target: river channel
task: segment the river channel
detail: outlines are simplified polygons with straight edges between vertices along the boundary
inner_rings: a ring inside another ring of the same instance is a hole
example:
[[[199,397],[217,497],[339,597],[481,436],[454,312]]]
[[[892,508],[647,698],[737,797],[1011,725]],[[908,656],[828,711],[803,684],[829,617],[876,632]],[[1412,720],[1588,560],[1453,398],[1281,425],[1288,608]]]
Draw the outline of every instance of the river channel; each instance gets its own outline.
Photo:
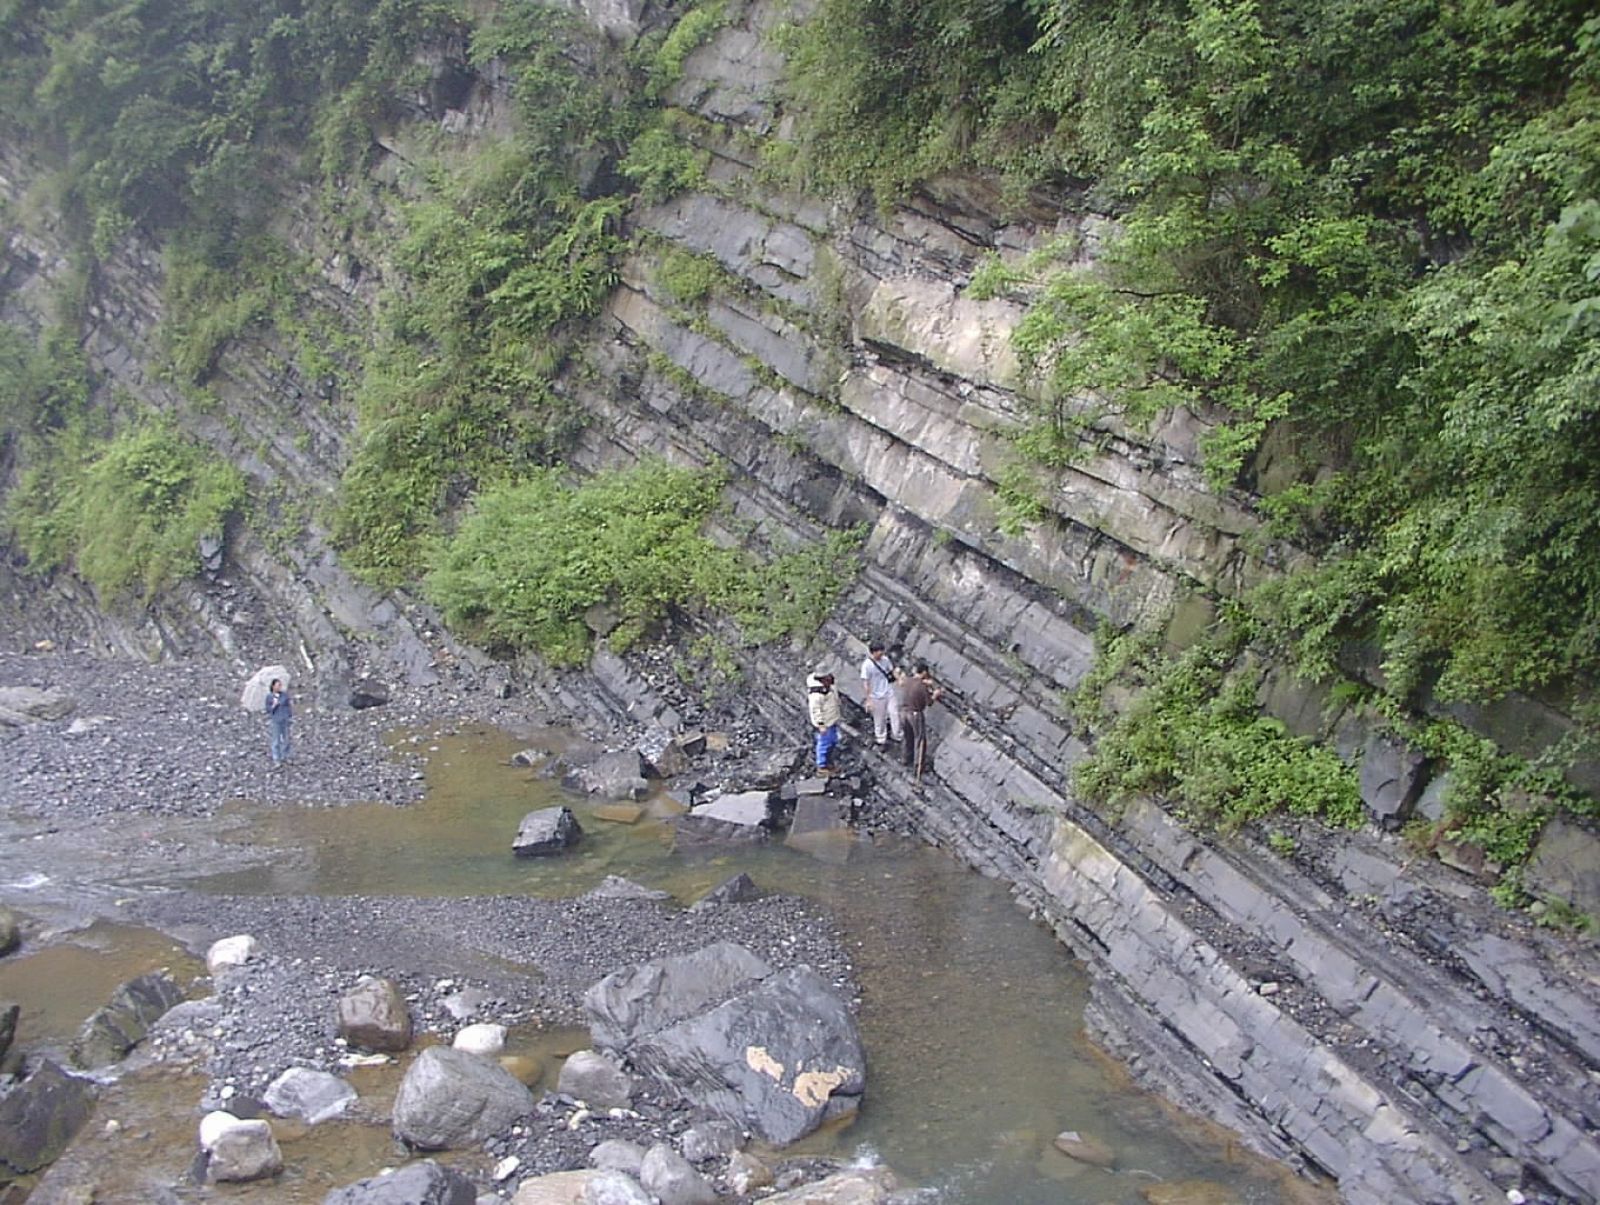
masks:
[[[867,1102],[852,1126],[807,1140],[806,1153],[879,1159],[952,1205],[1058,1205],[1180,1200],[1275,1205],[1312,1196],[1281,1168],[1240,1152],[1225,1133],[1137,1088],[1082,1035],[1087,978],[1049,933],[1021,912],[1002,886],[963,869],[939,852],[902,839],[853,837],[801,852],[780,843],[691,860],[672,853],[669,798],[657,796],[631,825],[597,819],[592,805],[508,763],[521,741],[488,728],[402,738],[427,755],[427,798],[405,809],[379,804],[326,808],[234,804],[217,831],[265,855],[245,869],[200,879],[184,876],[164,885],[219,893],[451,897],[525,893],[558,898],[588,891],[608,875],[623,875],[688,903],[740,870],[766,890],[798,894],[825,906],[842,928],[862,989],[860,1021],[869,1061]],[[0,965],[0,993],[25,997],[24,1028],[67,1030],[126,975],[183,955],[146,932],[101,930],[80,942]],[[572,806],[585,830],[585,839],[565,857],[527,861],[512,858],[509,842],[523,813],[558,801]],[[1050,1139],[1065,1129],[1095,1137],[1116,1152],[1115,1171],[1090,1167],[1055,1153]],[[562,1055],[583,1040],[546,1034],[544,1054]],[[41,985],[70,980],[83,998],[59,999]],[[374,1162],[390,1154],[383,1135],[372,1136]],[[1163,1195],[1183,1183],[1192,1195]]]

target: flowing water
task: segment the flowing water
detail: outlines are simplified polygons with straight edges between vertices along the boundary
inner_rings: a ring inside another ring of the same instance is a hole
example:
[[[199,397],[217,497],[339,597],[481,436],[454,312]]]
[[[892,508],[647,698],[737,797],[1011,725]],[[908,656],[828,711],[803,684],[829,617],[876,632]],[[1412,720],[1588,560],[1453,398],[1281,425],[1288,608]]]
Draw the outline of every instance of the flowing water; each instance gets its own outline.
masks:
[[[1226,1134],[1130,1086],[1116,1065],[1098,1054],[1081,1033],[1088,978],[1047,932],[1020,912],[1001,886],[958,867],[942,854],[908,841],[847,839],[807,854],[776,845],[690,861],[671,854],[668,799],[648,800],[644,816],[629,825],[598,819],[593,805],[506,763],[522,742],[494,729],[409,737],[429,754],[427,799],[409,808],[369,805],[330,809],[242,806],[226,830],[272,852],[255,868],[183,885],[233,893],[460,895],[514,893],[565,896],[589,890],[608,874],[620,874],[690,902],[737,871],[747,871],[763,889],[801,894],[825,906],[841,924],[864,992],[860,1020],[869,1061],[867,1101],[853,1125],[808,1139],[801,1151],[842,1156],[873,1154],[944,1201],[975,1205],[1138,1202],[1187,1181],[1198,1195],[1170,1199],[1271,1204],[1307,1197],[1278,1167],[1239,1153]],[[321,1126],[284,1147],[293,1166],[323,1169],[300,1187],[280,1182],[275,1200],[318,1200],[330,1183],[346,1182],[400,1156],[381,1129],[358,1142]],[[558,801],[573,807],[587,835],[562,858],[521,861],[510,855],[510,842],[523,813]],[[1116,1155],[1115,1171],[1086,1166],[1055,1153],[1050,1140],[1065,1129],[1108,1143]],[[582,1034],[529,1035],[522,1039],[547,1066],[585,1041]],[[192,1144],[193,1118],[185,1117],[183,1132]]]

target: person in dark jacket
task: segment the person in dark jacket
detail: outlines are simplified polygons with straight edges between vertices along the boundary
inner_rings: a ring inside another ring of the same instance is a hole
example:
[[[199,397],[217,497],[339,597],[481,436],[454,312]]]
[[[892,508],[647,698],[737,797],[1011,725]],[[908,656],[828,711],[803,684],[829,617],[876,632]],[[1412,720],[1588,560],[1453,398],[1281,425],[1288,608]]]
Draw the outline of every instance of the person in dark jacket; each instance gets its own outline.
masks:
[[[282,679],[273,678],[265,703],[265,712],[268,718],[270,733],[270,750],[272,765],[276,768],[288,760],[291,748],[290,728],[293,712],[292,699]]]
[[[896,685],[900,716],[904,731],[903,753],[906,767],[915,767],[919,775],[925,764],[927,741],[926,713],[928,706],[942,698],[942,689],[934,685],[929,668],[925,663],[918,663],[912,676],[901,675]]]

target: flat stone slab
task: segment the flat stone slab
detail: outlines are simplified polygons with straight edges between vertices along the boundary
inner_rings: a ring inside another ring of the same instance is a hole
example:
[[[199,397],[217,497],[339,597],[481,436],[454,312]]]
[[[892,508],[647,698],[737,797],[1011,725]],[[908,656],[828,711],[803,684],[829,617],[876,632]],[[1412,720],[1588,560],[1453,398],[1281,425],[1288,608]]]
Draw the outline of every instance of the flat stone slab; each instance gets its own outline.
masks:
[[[634,804],[606,804],[593,807],[589,812],[593,817],[600,820],[618,824],[629,825],[636,823],[644,814],[644,808]]]
[[[765,826],[736,823],[707,816],[681,815],[673,820],[675,850],[681,850],[704,846],[734,845],[766,842],[770,832]]]
[[[771,792],[764,790],[724,795],[714,801],[698,805],[691,809],[690,815],[737,824],[755,826],[769,824],[771,815]]]

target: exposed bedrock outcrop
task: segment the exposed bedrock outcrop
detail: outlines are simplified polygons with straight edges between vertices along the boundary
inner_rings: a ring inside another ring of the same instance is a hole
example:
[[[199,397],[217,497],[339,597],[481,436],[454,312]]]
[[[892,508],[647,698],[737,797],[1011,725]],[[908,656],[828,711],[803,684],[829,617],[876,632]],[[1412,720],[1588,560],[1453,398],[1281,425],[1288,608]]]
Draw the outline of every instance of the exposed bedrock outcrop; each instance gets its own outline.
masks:
[[[982,255],[1019,256],[1070,232],[1080,255],[1093,256],[1108,219],[1047,197],[1009,218],[981,181],[946,180],[887,214],[777,191],[758,178],[752,141],[780,128],[776,89],[783,69],[760,35],[776,11],[731,3],[728,23],[689,59],[671,100],[703,118],[695,135],[712,155],[711,186],[633,215],[643,240],[597,324],[584,378],[567,384],[594,416],[576,459],[587,470],[654,456],[729,468],[735,514],[778,542],[862,524],[865,567],[812,648],[755,650],[742,656],[747,700],[800,746],[802,673],[818,654],[851,665],[869,632],[886,636],[904,661],[926,660],[951,693],[930,715],[934,757],[921,786],[886,760],[877,773],[878,799],[985,874],[1002,879],[1096,976],[1089,1020],[1098,1039],[1177,1101],[1234,1127],[1259,1149],[1327,1172],[1349,1201],[1490,1201],[1514,1187],[1577,1201],[1600,1200],[1600,1023],[1596,953],[1497,916],[1468,877],[1405,850],[1383,828],[1429,806],[1428,767],[1269,666],[1258,700],[1294,729],[1330,739],[1360,768],[1374,823],[1351,840],[1314,839],[1292,863],[1243,838],[1217,842],[1183,830],[1152,800],[1103,816],[1074,795],[1071,773],[1088,738],[1065,720],[1060,697],[1089,671],[1096,627],[1162,619],[1178,644],[1216,601],[1295,563],[1301,553],[1261,535],[1248,495],[1207,489],[1196,450],[1212,418],[1179,411],[1145,432],[1107,423],[1094,456],[1040,478],[1048,515],[1017,536],[1002,533],[994,488],[1011,460],[1004,434],[1020,422],[1019,368],[1008,342],[1020,309],[962,292]],[[232,540],[227,571],[250,601],[193,586],[131,623],[105,620],[79,585],[0,582],[0,617],[31,638],[71,629],[96,647],[167,656],[231,642],[250,623],[275,622],[347,688],[353,634],[399,678],[425,682],[442,653],[475,670],[485,659],[445,637],[424,607],[374,596],[351,581],[313,522],[276,553],[249,530]],[[195,415],[159,375],[160,257],[135,245],[98,279],[87,352],[112,385],[192,419],[195,432],[246,470],[269,512],[281,496],[330,497],[349,450],[354,415],[335,387],[302,378],[288,349],[240,341],[217,364],[218,415]],[[320,266],[319,304],[357,329],[381,284],[382,262],[317,226],[305,197],[285,202],[284,232]],[[1561,700],[1513,699],[1457,717],[1525,755],[1559,740],[1569,727]],[[6,313],[45,312],[50,277],[66,272],[66,252],[46,232],[13,239],[3,253]],[[621,659],[601,654],[589,689],[559,695],[575,712],[610,697],[617,716],[670,728],[677,714]],[[727,276],[709,297],[686,308],[655,283],[663,245],[713,257]],[[1542,873],[1574,892],[1592,878],[1592,837],[1578,829],[1549,850]],[[501,119],[500,84],[488,73],[449,131],[464,137]],[[643,5],[596,5],[615,38],[631,37]],[[28,165],[3,154],[0,191],[17,192]]]

